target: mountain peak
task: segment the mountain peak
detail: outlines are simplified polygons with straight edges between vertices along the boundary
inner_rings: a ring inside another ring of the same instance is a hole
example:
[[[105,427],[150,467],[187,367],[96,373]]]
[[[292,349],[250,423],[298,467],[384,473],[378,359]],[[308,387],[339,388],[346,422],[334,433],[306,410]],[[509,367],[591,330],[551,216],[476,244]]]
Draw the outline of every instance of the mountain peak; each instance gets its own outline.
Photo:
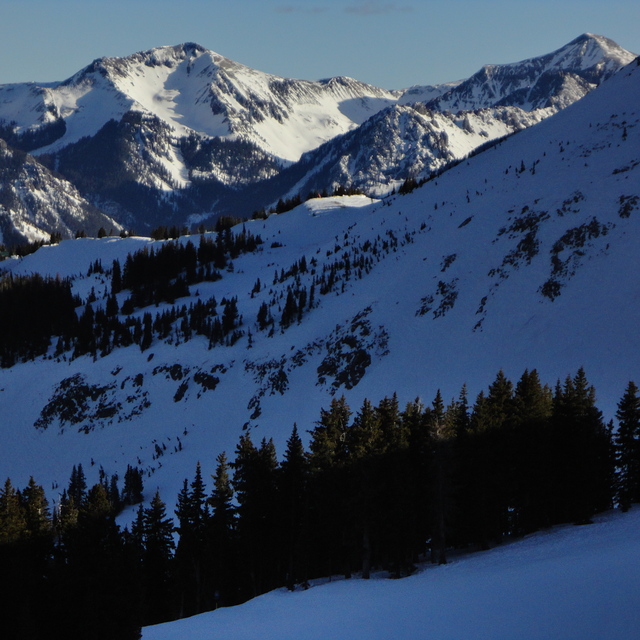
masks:
[[[626,50],[610,39],[601,35],[586,32],[576,38],[548,56],[553,58],[555,64],[561,61],[566,64],[567,58],[573,58],[576,68],[584,70],[597,66],[603,66],[608,69],[614,66],[623,66],[633,60],[634,54]]]

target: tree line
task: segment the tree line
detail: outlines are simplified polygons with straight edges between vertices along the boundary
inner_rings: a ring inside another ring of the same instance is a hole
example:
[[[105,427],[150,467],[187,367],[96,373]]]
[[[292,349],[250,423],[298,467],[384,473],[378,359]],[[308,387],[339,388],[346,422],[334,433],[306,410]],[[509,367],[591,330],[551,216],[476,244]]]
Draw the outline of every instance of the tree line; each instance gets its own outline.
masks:
[[[202,235],[197,248],[190,240],[184,244],[169,242],[157,249],[145,248],[127,256],[123,266],[116,259],[108,270],[98,260],[90,266],[88,274],[103,273],[111,276],[111,289],[105,292],[105,303],[94,310],[95,292],[80,311],[82,301],[72,293],[72,284],[69,278],[8,275],[0,279],[0,366],[9,367],[22,360],[29,360],[47,353],[55,336],[55,357],[71,350],[74,358],[85,354],[106,355],[115,347],[137,344],[144,350],[151,344],[153,334],[168,336],[172,324],[180,318],[180,326],[175,329],[180,338],[187,340],[192,333],[206,335],[211,346],[232,338],[239,321],[235,299],[221,301],[228,315],[216,318],[217,300],[202,301],[152,317],[149,312],[138,318],[130,316],[136,309],[163,302],[174,303],[177,298],[189,295],[189,286],[205,281],[215,281],[222,278],[221,270],[232,268],[232,260],[244,253],[257,251],[262,243],[261,237],[243,229],[235,234],[228,227],[214,238]],[[130,294],[119,306],[116,295],[127,289]]]
[[[366,399],[354,413],[343,397],[333,399],[310,431],[307,450],[295,423],[280,461],[272,439],[254,443],[249,432],[242,433],[232,461],[223,453],[218,456],[208,488],[199,462],[192,480],[185,479],[172,516],[157,491],[145,507],[141,502],[131,526],[120,529],[115,520],[119,508],[142,500],[141,474],[129,468],[122,493],[115,479],[102,474],[99,482],[88,491],[81,468],[74,468],[69,485],[52,515],[42,489],[32,480],[24,491],[15,491],[9,479],[0,493],[0,541],[7,629],[22,629],[17,638],[44,638],[51,628],[66,629],[70,637],[138,638],[140,626],[166,621],[241,602],[277,587],[305,588],[312,579],[340,574],[368,578],[373,571],[386,571],[391,578],[411,574],[420,562],[446,563],[452,549],[480,550],[559,523],[589,524],[594,515],[617,504],[623,510],[640,501],[640,394],[631,381],[618,404],[616,432],[595,404],[595,392],[582,369],[553,388],[542,384],[536,371],[525,371],[515,385],[501,372],[470,406],[465,388],[446,405],[439,391],[429,405],[417,399],[400,408],[396,394],[374,405]]]

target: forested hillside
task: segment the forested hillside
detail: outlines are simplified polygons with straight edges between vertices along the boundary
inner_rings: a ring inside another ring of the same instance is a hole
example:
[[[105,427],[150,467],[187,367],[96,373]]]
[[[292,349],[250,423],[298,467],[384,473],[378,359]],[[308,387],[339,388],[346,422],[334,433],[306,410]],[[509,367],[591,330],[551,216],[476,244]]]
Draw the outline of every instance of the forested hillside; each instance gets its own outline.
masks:
[[[129,466],[122,484],[101,469],[100,481],[89,489],[82,466],[74,466],[60,502],[51,510],[44,491],[32,477],[25,489],[17,490],[8,478],[0,494],[0,550],[4,572],[5,629],[22,629],[15,638],[43,637],[52,624],[82,638],[138,638],[138,628],[240,603],[279,587],[306,588],[313,579],[339,574],[367,579],[376,571],[397,579],[412,574],[424,561],[445,565],[448,552],[484,550],[560,523],[589,524],[596,514],[619,504],[624,512],[640,500],[640,398],[637,387],[630,382],[618,405],[616,436],[595,404],[595,393],[582,370],[554,388],[542,384],[535,370],[525,371],[515,385],[502,373],[470,405],[465,388],[446,406],[439,391],[428,406],[416,400],[401,408],[394,393],[375,404],[367,400],[354,412],[342,396],[320,412],[306,450],[295,423],[280,459],[270,438],[255,444],[249,434],[241,435],[232,460],[219,453],[215,467],[197,464],[192,477],[185,479],[176,504],[168,507],[157,490],[148,505],[139,504],[132,525],[122,528],[115,523],[118,512],[143,501],[143,474]]]

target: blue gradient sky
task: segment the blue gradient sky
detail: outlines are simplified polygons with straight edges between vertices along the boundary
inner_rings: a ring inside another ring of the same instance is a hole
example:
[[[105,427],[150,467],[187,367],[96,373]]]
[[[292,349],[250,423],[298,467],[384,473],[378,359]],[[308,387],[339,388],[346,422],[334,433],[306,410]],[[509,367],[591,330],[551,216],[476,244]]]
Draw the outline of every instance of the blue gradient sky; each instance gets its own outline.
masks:
[[[364,0],[197,0],[186,2],[163,0],[0,0],[0,83],[31,81],[57,81],[65,79],[100,56],[122,56],[162,45],[192,41],[256,69],[287,77],[318,79],[342,74],[389,89],[448,81],[470,76],[483,64],[513,62],[552,51],[586,31],[608,36],[629,50],[640,53],[640,2],[636,0],[488,0],[399,0],[395,2]]]

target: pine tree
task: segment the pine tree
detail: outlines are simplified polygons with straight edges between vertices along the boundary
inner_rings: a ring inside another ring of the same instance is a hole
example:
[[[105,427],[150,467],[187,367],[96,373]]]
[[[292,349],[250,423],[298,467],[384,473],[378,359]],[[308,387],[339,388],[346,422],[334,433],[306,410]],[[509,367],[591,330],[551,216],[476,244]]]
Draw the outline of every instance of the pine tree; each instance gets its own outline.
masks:
[[[201,466],[198,461],[196,468],[195,477],[189,489],[186,482],[178,498],[178,505],[175,513],[179,522],[178,531],[180,536],[175,555],[176,573],[178,574],[182,592],[179,617],[202,612],[205,608],[203,602],[209,551],[206,536],[210,514],[206,500],[206,492],[201,470]]]
[[[313,508],[311,528],[313,537],[312,546],[317,552],[316,572],[325,575],[341,572],[347,577],[351,576],[354,558],[360,545],[353,525],[351,508],[353,500],[350,484],[348,464],[349,455],[347,446],[351,411],[344,396],[331,400],[329,410],[322,409],[319,421],[311,432],[310,453],[309,459],[311,468],[310,498]]]
[[[347,452],[346,442],[351,411],[343,395],[340,399],[332,398],[329,410],[321,409],[320,419],[311,433],[310,454],[311,467],[318,470],[327,469],[335,465],[340,465],[346,460]]]
[[[27,530],[27,523],[24,511],[20,503],[19,495],[17,491],[13,486],[10,479],[8,477],[0,494],[0,545],[10,544],[16,542],[26,534]]]
[[[306,579],[305,570],[305,559],[307,550],[303,542],[303,533],[306,522],[308,497],[309,465],[306,453],[295,422],[291,434],[288,440],[278,479],[278,486],[280,498],[281,512],[279,519],[279,525],[282,531],[280,538],[284,543],[285,583],[289,589],[293,589],[295,584]]]
[[[431,537],[430,524],[430,504],[431,488],[430,455],[431,447],[429,426],[430,422],[430,407],[425,407],[421,400],[417,399],[408,403],[402,415],[403,423],[408,433],[409,445],[407,458],[408,476],[408,494],[410,498],[412,520],[411,525],[411,548],[416,550],[416,554],[423,554],[426,550],[426,541]]]
[[[87,486],[85,475],[83,469],[82,464],[78,464],[77,468],[74,464],[72,471],[68,488],[68,496],[73,502],[76,508],[80,508],[84,502],[86,496]]]
[[[140,347],[141,351],[147,350],[151,346],[153,339],[152,318],[151,313],[145,312],[143,316],[143,330],[141,339],[140,343]]]
[[[230,466],[224,452],[217,456],[217,466],[213,478],[214,486],[211,494],[208,499],[208,504],[211,510],[207,534],[212,553],[210,567],[212,584],[213,607],[236,604],[239,580],[237,576],[238,558],[236,527],[236,513],[232,502],[234,494],[230,478]]]
[[[478,396],[470,417],[470,431],[463,463],[467,477],[472,479],[467,485],[466,516],[469,520],[465,528],[472,536],[472,541],[477,543],[483,548],[488,548],[491,541],[499,542],[508,530],[509,508],[510,464],[507,459],[507,436],[513,411],[513,385],[500,370],[486,395],[481,392]]]
[[[288,291],[280,322],[280,326],[284,329],[290,326],[297,317],[298,311],[298,307],[295,296],[291,288],[289,288]]]
[[[173,537],[174,525],[172,519],[166,516],[166,506],[157,490],[149,506],[143,510],[143,528],[144,550],[143,562],[145,579],[145,623],[150,624],[171,620],[173,616],[173,608],[171,604],[171,588],[173,553],[175,548]]]
[[[553,466],[556,491],[555,522],[571,521],[580,524],[589,523],[596,512],[610,508],[612,501],[614,465],[613,446],[610,431],[603,422],[602,414],[595,405],[595,389],[587,383],[585,371],[581,367],[574,378],[567,377],[564,385],[556,388],[552,421],[555,437]]]
[[[103,484],[99,483],[89,489],[78,513],[77,524],[65,530],[61,538],[58,552],[62,557],[58,588],[60,595],[57,602],[56,615],[63,623],[70,637],[88,637],[107,640],[115,637],[132,638],[140,629],[135,594],[123,578],[127,573],[122,539],[107,492]],[[117,616],[113,615],[115,610],[121,613]]]
[[[114,260],[112,264],[111,290],[112,295],[119,293],[122,289],[122,273],[120,264],[118,260]]]
[[[447,533],[451,519],[453,492],[455,423],[447,418],[441,393],[438,388],[429,417],[429,423],[431,446],[431,469],[432,475],[430,484],[432,489],[431,503],[432,513],[432,536],[431,559],[432,563],[446,564]]]
[[[54,512],[54,528],[57,534],[60,535],[73,529],[77,524],[79,511],[75,504],[75,501],[68,494],[67,490],[65,489],[62,494],[57,508]]]
[[[244,593],[245,597],[253,597],[277,585],[276,567],[277,559],[277,544],[274,538],[277,513],[277,461],[273,441],[264,439],[258,450],[253,444],[248,434],[241,436],[236,452],[236,458],[232,466],[234,471],[233,482],[238,502],[238,536],[242,561],[244,565],[244,575],[248,577]]]
[[[143,487],[142,472],[136,467],[128,466],[124,478],[124,485],[122,497],[122,502],[126,505],[133,505],[141,503],[143,500]]]
[[[353,423],[346,433],[346,440],[349,457],[352,459],[359,459],[382,452],[384,446],[381,425],[380,413],[375,410],[371,402],[367,399],[365,399],[360,410],[354,417]]]
[[[386,397],[377,405],[376,412],[378,418],[381,435],[381,445],[380,452],[395,451],[404,448],[407,444],[407,434],[403,428],[398,401],[397,394],[395,393],[390,398]]]
[[[512,480],[510,484],[511,492],[509,499],[510,507],[510,531],[515,534],[525,534],[550,525],[551,521],[547,505],[552,497],[553,488],[551,484],[548,463],[553,445],[553,435],[551,429],[551,420],[553,409],[553,397],[550,388],[541,384],[537,370],[525,371],[516,386],[513,401],[512,427],[509,433],[509,443],[508,454],[511,461],[510,476]]]
[[[3,636],[29,639],[46,637],[50,630],[52,607],[52,575],[53,540],[48,509],[42,489],[31,478],[27,487],[21,492],[14,489],[8,478],[0,492],[0,600],[3,614],[0,626]]]
[[[51,515],[48,503],[43,487],[36,484],[34,478],[30,477],[28,485],[22,493],[22,499],[26,525],[27,535],[32,538],[40,538],[48,536],[50,534],[52,527]]]
[[[623,396],[618,404],[616,415],[618,422],[618,429],[615,435],[616,457],[618,469],[617,498],[622,510],[627,511],[632,503],[640,502],[640,398],[638,394],[638,388],[634,382],[630,381]]]

